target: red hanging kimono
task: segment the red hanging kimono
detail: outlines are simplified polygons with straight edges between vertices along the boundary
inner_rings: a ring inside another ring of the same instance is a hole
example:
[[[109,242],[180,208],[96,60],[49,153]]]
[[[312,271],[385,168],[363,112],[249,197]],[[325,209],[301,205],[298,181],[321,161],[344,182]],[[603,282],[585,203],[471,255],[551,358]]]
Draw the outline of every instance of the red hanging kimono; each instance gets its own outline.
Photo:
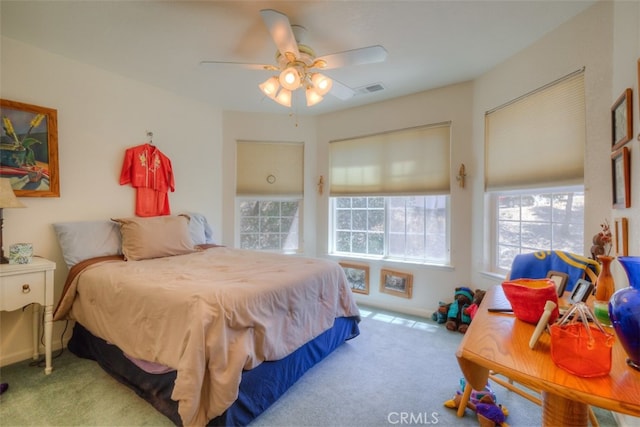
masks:
[[[126,150],[120,178],[120,185],[129,184],[136,189],[136,215],[143,217],[166,215],[170,214],[168,191],[175,191],[175,185],[171,162],[158,148],[150,144],[143,144]]]

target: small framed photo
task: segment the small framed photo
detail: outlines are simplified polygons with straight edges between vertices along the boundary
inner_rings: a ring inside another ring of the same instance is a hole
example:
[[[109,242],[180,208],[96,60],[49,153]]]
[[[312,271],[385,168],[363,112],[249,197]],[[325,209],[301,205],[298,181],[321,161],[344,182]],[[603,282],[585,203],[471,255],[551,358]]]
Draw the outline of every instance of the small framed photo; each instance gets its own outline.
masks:
[[[612,143],[612,151],[615,151],[632,139],[633,130],[632,99],[632,90],[628,87],[611,108]]]
[[[615,244],[615,252],[617,256],[628,256],[628,220],[625,216],[621,218],[617,218],[614,220],[615,230],[614,228]]]
[[[611,153],[612,175],[612,202],[613,208],[619,209],[632,207],[630,197],[631,193],[630,184],[630,156],[628,147],[623,147]]]
[[[571,295],[570,299],[571,303],[586,302],[586,301],[593,291],[594,285],[586,280],[582,279],[579,279],[576,284]]]
[[[547,274],[547,278],[548,278],[555,282],[558,296],[562,296],[565,291],[567,283],[569,277],[566,273],[554,271],[549,271]]]
[[[344,262],[339,262],[345,272],[348,282],[352,292],[369,295],[369,265]]]
[[[410,299],[412,296],[412,288],[413,274],[401,272],[388,269],[381,269],[380,277],[380,290],[382,293],[386,293]]]

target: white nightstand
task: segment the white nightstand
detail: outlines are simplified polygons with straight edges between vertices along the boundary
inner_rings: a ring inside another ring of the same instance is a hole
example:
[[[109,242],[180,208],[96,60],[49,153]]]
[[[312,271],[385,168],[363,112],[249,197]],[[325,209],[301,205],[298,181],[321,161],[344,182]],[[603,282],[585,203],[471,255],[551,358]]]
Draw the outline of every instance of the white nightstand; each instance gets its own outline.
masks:
[[[0,311],[11,311],[19,309],[32,303],[36,303],[44,306],[45,365],[45,374],[50,374],[52,370],[51,358],[53,302],[54,298],[54,271],[56,267],[55,263],[44,258],[34,257],[30,264],[0,264]],[[38,350],[39,322],[39,309],[33,307],[33,342],[34,348],[33,359],[37,360],[39,355]]]

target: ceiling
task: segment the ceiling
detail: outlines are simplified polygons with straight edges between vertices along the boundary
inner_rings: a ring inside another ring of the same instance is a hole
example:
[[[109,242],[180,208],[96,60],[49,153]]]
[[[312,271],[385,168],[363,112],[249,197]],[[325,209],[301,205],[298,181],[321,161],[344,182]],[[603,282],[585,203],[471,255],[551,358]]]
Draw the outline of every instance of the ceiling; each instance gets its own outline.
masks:
[[[529,45],[593,4],[596,0],[551,1],[433,0],[285,1],[62,1],[0,0],[0,30],[3,35],[91,65],[184,95],[227,110],[280,113],[291,111],[264,96],[257,87],[274,72],[247,69],[230,65],[201,66],[199,61],[208,60],[274,64],[276,47],[259,13],[260,9],[271,8],[288,15],[290,22],[307,28],[304,43],[311,46],[318,56],[374,45],[384,45],[389,55],[384,63],[353,66],[324,71],[328,76],[354,89],[379,84],[385,89],[371,93],[364,91],[345,101],[328,94],[322,103],[307,108],[302,91],[294,97],[292,111],[300,115],[316,115],[397,97],[474,79]]]

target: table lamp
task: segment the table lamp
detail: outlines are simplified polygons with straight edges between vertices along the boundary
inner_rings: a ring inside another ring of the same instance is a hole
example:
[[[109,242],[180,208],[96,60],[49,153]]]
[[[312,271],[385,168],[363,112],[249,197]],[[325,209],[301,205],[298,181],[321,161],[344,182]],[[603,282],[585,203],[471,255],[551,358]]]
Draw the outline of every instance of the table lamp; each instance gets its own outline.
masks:
[[[9,179],[3,178],[5,179],[0,179],[0,264],[5,264],[9,263],[8,259],[4,255],[4,250],[2,233],[3,225],[3,208],[21,208],[25,207],[16,197]]]

